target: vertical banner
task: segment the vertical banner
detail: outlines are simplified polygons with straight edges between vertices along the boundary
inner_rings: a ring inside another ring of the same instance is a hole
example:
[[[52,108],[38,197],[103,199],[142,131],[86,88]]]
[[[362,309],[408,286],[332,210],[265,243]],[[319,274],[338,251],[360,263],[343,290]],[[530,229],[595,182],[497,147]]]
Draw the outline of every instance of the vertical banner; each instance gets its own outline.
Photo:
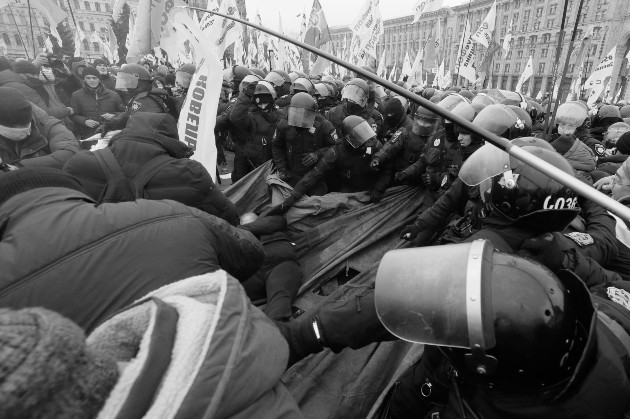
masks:
[[[412,23],[416,23],[420,19],[421,15],[428,12],[435,11],[442,8],[443,0],[418,0],[414,6],[413,10],[414,14],[414,19]]]
[[[492,35],[495,27],[496,13],[496,0],[495,0],[486,17],[479,28],[477,30],[472,36],[472,39],[488,48],[492,40]]]
[[[507,55],[508,52],[511,44],[511,43],[513,35],[513,16],[512,16],[508,27],[507,29],[507,33],[504,39],[502,47]]]
[[[350,27],[354,36],[352,41],[351,48],[353,56],[360,60],[367,61],[367,55],[377,59],[376,48],[380,37],[384,32],[383,24],[379,6],[379,0],[365,0],[364,6]]]
[[[519,78],[519,79],[517,83],[515,91],[520,94],[523,85],[533,74],[533,57],[530,55],[529,59],[523,72]]]
[[[615,61],[615,57],[617,45],[614,45],[610,52],[602,59],[595,69],[591,74],[584,84],[584,88],[594,88],[598,84],[603,84],[605,79],[612,76],[612,73]]]
[[[332,48],[332,43],[328,25],[321,5],[318,0],[314,0],[304,38],[304,43],[317,47],[329,53]],[[325,69],[329,66],[330,62],[322,57],[311,53],[309,56],[310,75],[318,75],[323,73]]]
[[[460,53],[458,56],[458,74],[473,83],[476,79],[476,70],[474,61],[474,44],[470,34],[471,31],[469,22],[466,20],[465,29],[462,35],[460,47]]]

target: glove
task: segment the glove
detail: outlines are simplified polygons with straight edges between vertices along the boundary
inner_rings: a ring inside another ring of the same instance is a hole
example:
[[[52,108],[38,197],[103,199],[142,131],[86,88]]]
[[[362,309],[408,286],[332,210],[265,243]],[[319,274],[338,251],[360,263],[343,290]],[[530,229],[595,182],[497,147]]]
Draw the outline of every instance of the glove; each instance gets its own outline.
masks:
[[[377,158],[373,158],[370,163],[369,169],[372,171],[379,171],[380,167],[380,163],[378,159]]]
[[[431,173],[425,173],[421,175],[421,179],[423,183],[426,187],[432,187],[436,185],[437,183],[436,175]]]
[[[285,169],[279,169],[278,171],[278,175],[281,180],[285,181],[291,178],[291,176],[289,172]]]
[[[413,223],[408,225],[403,229],[401,233],[400,238],[408,241],[411,241],[415,239],[420,231],[420,227],[415,223]]]
[[[258,217],[255,221],[239,226],[239,228],[249,231],[258,237],[263,235],[270,234],[283,230],[287,227],[287,221],[283,216],[279,215],[275,215],[273,216],[262,216]]]
[[[405,178],[407,177],[404,172],[397,172],[394,174],[394,178],[396,182],[402,182],[407,179]]]
[[[110,130],[112,128],[106,123],[104,123],[97,127],[97,128],[95,132],[98,133],[100,133],[102,139],[103,138],[104,138]]]
[[[518,254],[528,257],[535,260],[544,265],[551,270],[555,272],[562,269],[572,269],[571,262],[576,260],[575,255],[576,251],[571,242],[571,241],[558,232],[547,233],[534,237],[528,239],[524,241]]]
[[[612,183],[614,179],[614,175],[610,176],[604,177],[595,182],[593,186],[594,187],[598,190],[609,191],[612,189]]]
[[[295,202],[295,197],[294,199],[291,195],[290,197],[285,199],[282,203],[274,207],[264,215],[269,216],[281,215],[287,212]]]
[[[370,193],[370,202],[372,203],[376,203],[380,202],[385,192],[377,190],[372,190]]]
[[[314,153],[308,153],[304,155],[303,156],[301,161],[303,165],[308,167],[313,165],[318,162],[318,157],[317,153],[312,152]]]

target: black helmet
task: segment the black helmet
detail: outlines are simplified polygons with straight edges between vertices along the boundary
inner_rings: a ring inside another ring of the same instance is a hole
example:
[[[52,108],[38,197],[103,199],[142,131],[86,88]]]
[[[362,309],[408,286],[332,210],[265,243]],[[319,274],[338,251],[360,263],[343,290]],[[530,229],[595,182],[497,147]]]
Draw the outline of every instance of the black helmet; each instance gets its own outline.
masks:
[[[233,80],[232,80],[235,86],[238,87],[241,81],[248,75],[254,74],[246,67],[241,65],[235,65],[232,70],[233,76]]]
[[[508,105],[509,108],[512,109],[517,116],[523,123],[523,127],[521,128],[515,127],[512,133],[512,138],[516,138],[524,136],[528,136],[531,134],[532,126],[532,120],[530,115],[528,111],[520,106],[512,105]]]
[[[490,144],[485,144],[464,162],[458,176],[469,186],[480,185],[482,196],[490,213],[511,223],[531,230],[544,232],[563,231],[579,213],[578,197],[573,191],[539,171],[517,159],[510,156],[502,150]],[[566,159],[556,152],[541,148],[527,146],[522,148],[573,177],[574,171]]]
[[[256,68],[250,68],[250,71],[254,74],[258,75],[261,79],[264,79],[266,75],[264,71],[260,69]]]
[[[385,327],[396,336],[408,341],[447,347],[444,352],[461,375],[482,386],[503,393],[540,391],[569,380],[575,372],[587,348],[588,337],[593,332],[596,318],[588,290],[583,282],[570,271],[561,271],[557,276],[545,267],[531,260],[494,250],[493,244],[485,240],[476,240],[470,243],[396,250],[388,252],[382,259],[376,276],[375,303],[378,316]]]
[[[354,149],[360,149],[367,141],[376,136],[375,132],[366,120],[359,116],[353,115],[349,115],[342,121],[342,133],[346,142]]]
[[[484,108],[478,113],[473,122],[474,124],[487,130],[497,135],[510,139],[520,136],[525,136],[529,134],[520,134],[526,131],[526,126],[524,121],[520,119],[514,110],[503,104],[492,104]]]
[[[302,92],[310,94],[314,93],[315,89],[314,85],[308,78],[298,77],[293,83],[291,87],[291,92],[294,93]]]
[[[288,124],[292,126],[304,128],[309,128],[313,127],[314,122],[317,111],[317,105],[315,99],[307,93],[303,92],[297,92],[291,99],[290,104],[288,107]]]
[[[274,86],[270,83],[266,81],[260,81],[256,84],[253,96],[254,103],[261,109],[268,109],[270,110],[276,98],[276,92]]]
[[[269,72],[264,79],[274,85],[276,92],[278,96],[283,96],[290,93],[291,80],[288,74],[281,70],[274,70]]]
[[[239,87],[239,91],[250,97],[253,95],[255,88],[256,84],[262,80],[256,75],[252,74],[245,77],[240,83]]]
[[[118,70],[116,82],[116,89],[125,90],[141,90],[145,88],[149,88],[151,86],[152,80],[150,73],[145,67],[139,64],[125,64]]]
[[[361,107],[365,107],[367,103],[369,94],[369,87],[366,81],[360,78],[354,78],[347,83],[343,89],[342,94],[342,98],[356,104]]]

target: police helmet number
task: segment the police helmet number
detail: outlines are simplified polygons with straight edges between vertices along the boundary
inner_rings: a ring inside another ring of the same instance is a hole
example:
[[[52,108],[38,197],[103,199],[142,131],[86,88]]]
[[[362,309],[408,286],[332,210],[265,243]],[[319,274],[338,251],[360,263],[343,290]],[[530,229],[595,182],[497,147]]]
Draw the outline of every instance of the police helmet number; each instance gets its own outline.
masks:
[[[577,197],[571,198],[564,198],[560,197],[554,202],[551,201],[552,196],[547,196],[543,204],[543,209],[572,209],[576,208],[577,204]]]

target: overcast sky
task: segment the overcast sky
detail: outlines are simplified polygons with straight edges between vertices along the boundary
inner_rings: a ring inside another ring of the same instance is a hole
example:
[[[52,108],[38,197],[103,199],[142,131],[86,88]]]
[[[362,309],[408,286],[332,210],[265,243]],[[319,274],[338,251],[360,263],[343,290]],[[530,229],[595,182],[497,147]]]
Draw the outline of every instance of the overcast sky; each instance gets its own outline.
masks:
[[[301,20],[299,16],[304,10],[308,16],[314,0],[246,0],[248,19],[253,20],[257,9],[260,10],[261,17],[263,25],[268,26],[272,29],[277,29],[278,23],[278,12],[280,12],[285,33],[298,32]],[[329,26],[335,26],[351,23],[366,0],[320,0],[325,15]],[[380,6],[383,19],[387,19],[411,14],[412,9],[417,0],[381,0]],[[444,0],[444,6],[450,6],[463,3],[469,0]]]

